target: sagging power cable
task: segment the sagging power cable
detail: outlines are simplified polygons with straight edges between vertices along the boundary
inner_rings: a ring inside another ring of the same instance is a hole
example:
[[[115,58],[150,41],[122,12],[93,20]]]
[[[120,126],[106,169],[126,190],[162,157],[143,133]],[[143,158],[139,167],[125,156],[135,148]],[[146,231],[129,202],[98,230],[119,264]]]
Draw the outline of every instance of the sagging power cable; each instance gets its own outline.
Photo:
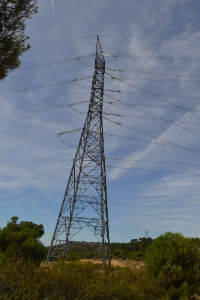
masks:
[[[109,70],[113,72],[124,73],[131,73],[145,75],[143,74],[148,74],[160,76],[166,76],[166,73],[153,72],[143,71],[135,71],[126,69],[122,69],[114,68],[107,67],[107,70]],[[172,76],[174,76],[174,78],[166,78],[163,80],[171,80],[186,81],[183,79],[185,78],[186,80],[187,78],[186,83],[187,81],[188,79],[189,80],[194,79],[191,81],[193,82],[193,80],[198,82],[200,82],[200,78],[198,78],[188,77],[184,75],[179,75],[181,74],[177,75],[176,74]]]
[[[73,102],[69,104],[63,105],[53,106],[55,107],[49,107],[41,109],[34,110],[28,111],[23,111],[19,113],[21,114],[30,114],[44,112],[48,111],[61,109],[66,108],[70,108],[74,106],[79,105],[90,102],[87,100],[85,101]]]
[[[186,171],[182,172],[176,171],[165,169],[166,170],[150,169],[139,168],[131,167],[123,167],[117,166],[107,165],[106,168],[122,169],[126,169],[138,171],[153,172],[160,172],[158,173],[162,172],[166,173],[169,172],[167,173],[181,174],[196,175],[200,175],[200,172],[184,172]]]
[[[195,153],[200,153],[200,150],[198,150],[190,148],[176,144],[172,142],[168,141],[164,139],[161,139],[157,136],[152,135],[147,133],[140,130],[137,130],[129,126],[125,125],[122,124],[122,123],[114,121],[104,117],[104,119],[118,126],[123,126],[121,127],[127,128],[139,134],[145,135],[149,137],[152,137],[159,140],[159,138],[161,142],[157,141],[145,140],[145,142],[156,144],[164,146],[176,148],[188,151],[197,152]],[[107,134],[111,136],[114,136],[122,138],[131,140],[135,140],[144,141],[144,140],[138,138],[134,138],[126,137],[114,134],[106,133],[104,131],[104,134]]]
[[[180,149],[179,146],[172,145],[168,144],[153,140],[147,140],[140,138],[133,137],[121,135],[107,132],[104,132],[104,135],[107,135],[111,137],[115,137],[131,141],[136,141],[144,143],[160,145],[166,147],[174,148],[176,149]],[[181,150],[189,151],[197,153],[200,153],[200,151],[196,149],[189,148],[185,149],[187,148],[182,149],[181,147]]]
[[[108,54],[104,53],[103,55],[106,57],[115,58],[120,58],[137,59],[141,59],[158,60],[178,60],[195,61],[200,61],[200,57],[187,57],[169,56],[140,56],[124,54],[120,55],[112,54]]]
[[[122,77],[122,80],[139,80],[146,81],[161,82],[165,82],[167,81],[173,83],[182,81],[181,82],[191,83],[195,83],[199,84],[200,82],[200,80],[188,80],[173,78],[162,78],[164,79],[150,78],[138,77],[126,78]]]
[[[186,106],[178,105],[170,103],[162,103],[162,105],[160,104],[145,104],[133,102],[133,101],[130,103],[112,96],[113,95],[105,94],[105,96],[115,101],[119,104],[122,104],[131,107],[139,106],[140,107],[159,107],[157,108],[170,107],[168,108],[172,107],[178,110],[190,111],[190,113],[192,113],[196,115],[196,113],[200,112],[200,108],[199,110],[198,107],[194,106]],[[113,103],[114,102],[110,103],[113,104]],[[109,103],[108,101],[107,103]]]
[[[140,91],[139,95],[140,94],[149,95],[153,97],[157,98],[161,100],[166,97],[169,98],[184,98],[188,99],[189,98],[195,100],[200,100],[200,97],[192,95],[186,95],[182,94],[178,95],[163,94],[153,93],[142,88],[138,87],[131,83],[130,83],[126,80],[124,80],[120,78],[106,72],[106,74],[105,78],[110,79],[116,80],[121,82],[125,84],[127,84]],[[134,93],[135,95],[135,92],[131,91],[127,92],[130,93]],[[124,93],[123,91],[119,90],[119,93]]]
[[[185,130],[193,133],[197,135],[200,135],[200,133],[190,128],[184,126],[179,123],[180,122],[176,120],[172,120],[161,117],[151,112],[145,110],[140,107],[138,109],[137,104],[136,102],[136,104],[132,102],[130,106],[134,107],[137,110],[142,112],[146,114],[148,114],[152,116],[152,120],[155,120],[156,117],[156,120],[160,120],[160,121],[172,124],[177,127],[179,127]],[[121,102],[118,98],[117,101],[118,102],[123,104],[123,102]],[[122,117],[122,115],[117,115],[120,117]],[[113,97],[112,98],[113,100]]]
[[[74,129],[61,132],[55,132],[57,133],[48,134],[39,136],[31,137],[33,138],[17,139],[13,139],[10,141],[6,141],[0,142],[0,144],[10,144],[19,143],[35,141],[41,139],[52,137],[56,137],[54,136],[61,137],[63,135],[74,133],[78,132],[82,130],[81,128],[77,129]]]
[[[83,80],[88,79],[92,77],[93,76],[89,75],[87,76],[81,77],[70,80],[58,81],[56,81],[52,83],[48,83],[48,82],[34,87],[22,89],[16,90],[7,90],[5,91],[10,93],[13,92],[24,92],[33,90],[37,90],[43,88],[54,86],[60,85],[68,83],[75,83]]]
[[[148,160],[133,159],[119,158],[106,156],[105,158],[108,160],[117,161],[124,161],[131,162],[148,163],[154,163],[158,164],[156,163],[167,164],[178,165],[195,166],[200,166],[200,163],[186,163],[182,161],[164,161]]]
[[[33,66],[21,67],[18,69],[15,70],[17,71],[24,70],[28,70],[31,69],[47,67],[55,65],[69,62],[74,61],[80,61],[85,58],[92,57],[96,54],[89,54],[85,55],[76,57],[63,60],[53,61],[55,62],[44,63]]]

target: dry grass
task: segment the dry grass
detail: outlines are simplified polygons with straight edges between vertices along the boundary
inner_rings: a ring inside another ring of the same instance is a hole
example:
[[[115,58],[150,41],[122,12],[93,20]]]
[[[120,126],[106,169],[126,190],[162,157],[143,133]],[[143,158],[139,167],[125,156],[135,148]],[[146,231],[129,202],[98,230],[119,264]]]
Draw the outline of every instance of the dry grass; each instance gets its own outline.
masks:
[[[142,261],[126,260],[122,260],[112,259],[111,264],[113,265],[111,266],[118,267],[128,267],[132,269],[138,269],[144,266],[144,262]],[[101,262],[101,260],[99,259],[94,259],[96,260],[90,259],[83,259],[79,260],[81,263],[90,262],[97,264],[100,264]]]

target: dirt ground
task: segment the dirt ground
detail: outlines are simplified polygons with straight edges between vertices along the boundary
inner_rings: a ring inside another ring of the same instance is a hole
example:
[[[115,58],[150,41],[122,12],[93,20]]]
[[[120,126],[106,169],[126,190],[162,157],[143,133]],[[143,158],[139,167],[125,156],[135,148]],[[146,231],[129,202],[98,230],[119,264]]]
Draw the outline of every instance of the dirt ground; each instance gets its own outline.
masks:
[[[112,265],[113,266],[118,267],[116,266],[123,267],[129,267],[133,269],[137,269],[144,266],[144,263],[141,261],[126,260],[122,260],[112,259],[111,263]],[[82,262],[88,262],[97,263],[101,263],[101,260],[99,259],[94,259],[96,260],[90,259],[83,259],[79,261]]]
[[[144,266],[144,262],[140,261],[129,260],[113,259],[111,261],[111,265],[115,267],[128,267],[132,269],[138,269]],[[78,261],[82,263],[87,262],[91,262],[95,264],[101,264],[101,259],[82,259]],[[51,268],[51,267],[54,263],[55,262],[51,262],[47,265]],[[47,266],[44,261],[40,264],[45,267],[46,266]],[[65,263],[69,263],[71,261],[65,261]],[[108,263],[107,260],[106,263]]]

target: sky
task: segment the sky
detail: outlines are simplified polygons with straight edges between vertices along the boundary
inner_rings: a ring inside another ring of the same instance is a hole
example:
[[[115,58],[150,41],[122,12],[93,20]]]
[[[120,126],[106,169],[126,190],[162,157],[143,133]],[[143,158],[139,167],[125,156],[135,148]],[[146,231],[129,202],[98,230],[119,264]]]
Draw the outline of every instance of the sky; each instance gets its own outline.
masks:
[[[104,105],[104,114],[105,151],[107,170],[108,199],[111,241],[127,242],[134,238],[144,236],[146,230],[150,236],[155,237],[167,231],[179,232],[192,237],[200,235],[200,138],[200,95],[200,23],[199,19],[200,5],[199,0],[100,0],[43,0],[38,2],[39,12],[26,22],[26,32],[30,37],[31,49],[21,56],[21,66],[0,82],[0,227],[4,227],[12,215],[18,216],[20,220],[28,220],[44,225],[45,234],[42,240],[47,246],[51,238],[72,164],[72,159],[79,141],[80,131],[66,134],[60,138],[55,133],[82,128],[86,116],[93,72],[96,35],[100,36],[106,62]],[[67,105],[85,101],[70,108]],[[72,82],[73,78],[80,81]]]

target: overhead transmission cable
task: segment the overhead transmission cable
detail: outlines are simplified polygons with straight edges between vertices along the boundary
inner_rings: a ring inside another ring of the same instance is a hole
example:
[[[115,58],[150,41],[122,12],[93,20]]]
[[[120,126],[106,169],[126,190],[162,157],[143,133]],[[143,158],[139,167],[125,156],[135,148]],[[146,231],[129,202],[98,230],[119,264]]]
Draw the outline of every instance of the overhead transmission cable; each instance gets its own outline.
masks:
[[[36,136],[32,138],[16,139],[12,139],[12,141],[6,141],[0,142],[0,144],[13,144],[14,142],[19,143],[25,142],[28,141],[34,141],[40,139],[51,137],[56,137],[54,136],[60,137],[67,134],[74,133],[81,131],[81,128],[77,128],[79,129],[75,129],[63,131],[50,134],[43,135],[39,136]]]
[[[193,133],[197,135],[200,135],[200,133],[194,130],[189,128],[182,125],[176,120],[170,120],[159,116],[155,114],[145,110],[139,107],[138,109],[137,104],[132,103],[132,106],[139,111],[143,112],[143,113],[151,115],[153,118],[154,121],[155,119],[160,120],[160,121],[172,124],[177,127],[179,127],[183,129]],[[121,116],[119,115],[118,115],[119,117]],[[120,101],[119,102],[120,104]]]
[[[200,175],[200,172],[187,172],[183,171],[185,172],[176,171],[165,169],[166,170],[150,169],[139,168],[131,167],[126,167],[114,166],[106,165],[106,168],[124,169],[129,169],[137,171],[154,172],[162,172],[167,173],[182,174],[199,175]]]
[[[73,102],[69,104],[64,105],[60,105],[52,107],[42,108],[44,109],[39,109],[28,111],[21,111],[20,114],[30,114],[44,112],[48,111],[61,109],[66,108],[70,108],[74,106],[79,105],[86,103],[88,103],[88,100],[85,101]]]
[[[106,117],[104,117],[104,119],[118,126],[120,126],[126,128],[135,132],[139,134],[141,134],[147,136],[152,137],[159,140],[163,143],[163,141],[165,145],[174,147],[195,152],[200,152],[199,150],[192,149],[184,146],[179,145],[170,141],[166,140],[155,135],[150,134],[141,130],[137,130],[134,128],[116,121],[110,119]],[[152,142],[151,140],[150,143]],[[168,144],[165,144],[166,143]]]
[[[127,128],[139,134],[145,135],[149,137],[152,137],[156,139],[160,139],[160,141],[162,142],[151,140],[145,140],[138,138],[134,137],[128,137],[115,134],[111,133],[104,132],[104,134],[111,136],[115,136],[121,138],[131,140],[136,140],[144,142],[156,144],[168,147],[171,147],[193,152],[200,153],[200,150],[194,149],[179,145],[170,141],[164,140],[166,139],[161,139],[158,136],[152,135],[140,130],[136,130],[136,129],[129,126],[108,118],[104,116],[104,119],[118,126],[123,126],[121,127]],[[65,135],[65,132],[55,134],[58,136]],[[74,110],[73,111],[80,114],[85,114],[85,113]],[[116,114],[110,113],[104,113],[104,115],[114,115]],[[77,131],[82,130],[80,129],[76,130],[74,131]],[[68,133],[67,131],[66,133]]]
[[[85,58],[94,56],[96,54],[88,54],[86,55],[80,56],[72,58],[61,60],[56,61],[52,62],[39,64],[34,66],[21,67],[18,69],[15,70],[17,71],[23,70],[27,70],[31,69],[47,67],[59,64],[61,64],[73,61],[80,61]]]
[[[153,105],[154,104],[147,104],[137,103],[132,101],[131,103],[127,102],[128,101],[121,100],[112,96],[113,95],[106,94],[104,95],[111,99],[115,101],[104,101],[104,103],[107,103],[112,105],[115,104],[123,105],[135,108],[137,106],[139,107],[150,108],[154,107],[153,108],[157,107],[159,108],[168,107],[172,107],[178,110],[180,109],[193,114],[196,116],[199,111],[200,114],[200,109],[197,108],[199,107],[192,106],[194,107],[188,106],[181,106],[180,108],[178,104],[177,106],[172,104],[170,105],[169,103],[165,103],[161,105],[157,104]],[[189,122],[192,124],[200,124],[197,122]],[[136,117],[137,119],[137,116],[133,116]],[[179,122],[181,122],[180,120]]]
[[[144,119],[144,118],[149,120],[156,121],[160,121],[160,117],[146,116],[139,116],[134,114],[132,115],[119,113],[105,112],[104,110],[104,115],[111,115],[115,116],[119,118],[123,118],[140,119]],[[126,106],[136,108],[134,109],[138,110],[140,109],[137,109],[137,104],[133,104],[133,105],[126,103],[119,101],[121,102],[104,101],[104,103],[112,105],[124,105]],[[200,122],[193,122],[189,120],[190,121],[184,120],[169,120],[171,123],[175,125],[174,122],[180,123],[181,124],[185,124],[185,122],[187,126],[187,124],[196,125],[200,125]],[[144,107],[150,107],[148,106],[141,106]],[[139,107],[141,105],[139,104],[138,104]],[[147,111],[146,114],[148,113]],[[200,134],[199,132],[198,135]],[[151,107],[153,107],[152,105]],[[162,119],[161,121],[163,121]]]
[[[131,107],[137,107],[135,106],[148,108],[155,107],[162,108],[164,107],[171,108],[171,107],[176,109],[177,110],[183,110],[184,112],[192,114],[196,116],[196,117],[199,115],[200,111],[197,106],[185,106],[177,105],[169,103],[164,103],[161,105],[155,104],[157,105],[150,104],[146,104],[134,103],[136,102],[129,103],[123,100],[120,100],[111,96],[112,95],[105,94],[105,95],[115,101],[103,101],[106,103],[113,105],[119,104]],[[190,122],[188,123],[195,124],[199,124],[199,122]],[[181,122],[180,120],[179,122]],[[137,119],[137,116],[136,117]]]
[[[108,132],[104,132],[104,135],[107,135],[111,137],[115,137],[127,140],[134,141],[134,142],[137,141],[144,143],[156,144],[159,145],[172,148],[186,150],[184,151],[189,151],[197,153],[200,153],[200,150],[189,148],[185,148],[184,146],[184,149],[178,145],[177,146],[160,142],[159,141],[151,140],[146,140],[141,138],[126,136],[112,133]]]
[[[128,167],[123,167],[110,165],[106,165],[106,168],[111,169],[119,169],[126,170],[128,169],[134,171],[139,171],[151,173],[157,172],[155,173],[168,173],[186,175],[196,175],[196,176],[200,175],[200,172],[195,172],[175,171],[167,169],[163,170],[155,169],[146,169],[142,168]],[[30,175],[34,175],[38,173],[48,173],[50,169],[46,170],[43,169],[38,172],[34,172],[34,173]],[[67,169],[59,168],[55,168],[52,170],[57,171],[63,171]]]
[[[169,98],[188,98],[196,100],[200,100],[200,97],[192,95],[186,95],[182,94],[178,95],[168,94],[164,94],[154,93],[147,91],[144,89],[136,86],[131,83],[127,82],[129,80],[124,80],[118,77],[112,75],[107,72],[106,71],[106,75],[109,75],[105,77],[108,79],[112,79],[115,80],[120,81],[133,87],[136,89],[140,90],[138,91],[142,91],[142,93],[140,92],[140,94],[143,94],[149,95],[153,97],[160,97],[161,100],[166,97]],[[113,90],[113,92],[122,93],[122,91],[120,90]],[[136,93],[132,91],[131,91],[128,93]],[[107,90],[109,89],[104,89]]]
[[[124,54],[119,55],[113,54],[109,54],[103,53],[104,57],[116,58],[120,58],[137,59],[141,59],[158,60],[178,60],[195,61],[200,61],[200,57],[188,57],[170,56],[140,56]]]
[[[187,163],[183,161],[164,161],[150,160],[132,159],[114,157],[106,156],[105,157],[106,160],[117,161],[121,161],[144,163],[163,164],[177,165],[190,166],[200,166],[200,163]],[[67,158],[63,159],[50,159],[46,161],[41,161],[35,160],[31,162],[19,162],[14,165],[26,165],[37,164],[37,163],[41,165],[41,164],[58,163],[62,163],[66,161],[70,161],[73,162],[74,160],[74,158]],[[74,145],[73,148],[76,148]]]
[[[48,82],[37,86],[23,89],[15,90],[6,90],[6,92],[24,92],[32,90],[35,90],[48,87],[60,85],[68,83],[75,83],[83,80],[88,79],[92,77],[92,75],[88,75],[88,76],[81,77],[70,80],[58,81],[56,81],[52,83],[48,83]]]
[[[163,79],[155,78],[150,78],[138,77],[126,78],[122,77],[123,80],[138,80],[147,81],[162,82],[166,82],[166,81],[174,83],[178,82],[195,83],[199,84],[200,82],[200,80],[189,80],[174,78],[161,78]],[[141,74],[140,72],[139,74]]]
[[[193,99],[200,100],[200,98],[195,97],[188,95],[173,95],[161,94],[153,93],[142,88],[136,86],[131,83],[128,82],[117,77],[107,73],[108,77],[107,75],[106,78],[116,80],[124,83],[125,84],[129,84],[127,85],[131,86],[137,90],[141,91],[139,93],[139,94],[148,95],[155,98],[160,100],[163,104],[163,100],[167,101],[162,97],[172,97],[178,98],[182,97],[189,98]],[[177,107],[179,109],[186,109],[186,107],[179,105],[176,104],[176,105],[169,103],[167,104],[174,107]],[[115,92],[124,94],[124,92],[120,90],[116,91]],[[135,95],[135,92],[131,91],[127,92],[130,93],[134,93]],[[108,90],[107,88],[106,90]]]
[[[161,108],[166,107],[172,107],[176,109],[180,109],[183,110],[190,111],[190,113],[194,113],[196,115],[197,112],[200,111],[197,106],[186,106],[178,105],[170,103],[166,102],[168,103],[157,104],[148,104],[138,103],[131,101],[131,103],[127,102],[123,100],[118,99],[113,96],[106,93],[105,96],[108,96],[106,97],[110,98],[120,104],[126,105],[132,107],[138,106],[141,107],[157,107]],[[113,102],[112,103],[113,105]]]
[[[167,164],[178,165],[195,166],[200,166],[200,163],[186,163],[182,161],[165,161],[149,160],[132,159],[120,158],[106,156],[105,158],[109,160],[118,161],[136,162],[143,163],[154,163],[158,164],[156,163]]]
[[[143,74],[141,75],[148,74],[160,76],[166,76],[166,73],[155,72],[147,71],[136,71],[127,69],[123,69],[107,67],[106,69],[111,71],[114,72],[123,73],[121,74],[126,73]],[[164,79],[166,80],[170,79],[171,80],[175,80],[182,81],[182,79],[189,79],[187,80],[194,79],[191,81],[196,80],[194,81],[200,82],[200,78],[189,77],[181,74],[178,75],[176,73],[173,78],[168,78],[168,77]]]

